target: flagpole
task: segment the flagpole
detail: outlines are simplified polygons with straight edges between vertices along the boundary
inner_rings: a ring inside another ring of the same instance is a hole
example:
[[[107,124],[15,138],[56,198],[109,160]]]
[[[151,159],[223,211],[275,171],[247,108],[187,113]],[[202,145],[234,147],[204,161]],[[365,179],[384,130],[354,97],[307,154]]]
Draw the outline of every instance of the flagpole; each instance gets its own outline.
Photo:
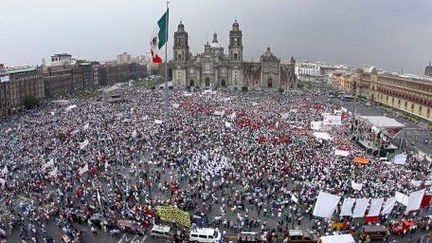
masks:
[[[168,50],[169,28],[169,1],[167,1],[166,4],[167,9],[166,13],[166,34],[167,40],[165,44],[165,82],[164,86],[165,100],[165,115],[166,119],[168,119],[169,113],[169,102],[168,83],[168,66],[167,62],[168,58]]]

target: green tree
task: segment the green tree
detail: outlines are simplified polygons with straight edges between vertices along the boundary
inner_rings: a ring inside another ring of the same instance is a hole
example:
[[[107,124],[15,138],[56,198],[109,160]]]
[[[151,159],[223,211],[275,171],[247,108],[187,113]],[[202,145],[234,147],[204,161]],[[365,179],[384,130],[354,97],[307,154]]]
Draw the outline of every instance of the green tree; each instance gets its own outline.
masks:
[[[38,106],[39,102],[36,98],[37,97],[31,96],[26,96],[24,99],[23,104],[26,109],[31,109],[37,106]]]

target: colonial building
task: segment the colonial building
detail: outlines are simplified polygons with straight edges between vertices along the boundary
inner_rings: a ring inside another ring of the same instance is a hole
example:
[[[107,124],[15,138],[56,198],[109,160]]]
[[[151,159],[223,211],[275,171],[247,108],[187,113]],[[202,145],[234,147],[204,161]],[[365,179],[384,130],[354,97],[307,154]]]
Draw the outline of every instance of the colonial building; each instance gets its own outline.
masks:
[[[248,62],[244,61],[242,33],[236,20],[230,32],[229,37],[228,53],[225,55],[224,47],[219,43],[216,32],[213,36],[212,42],[204,44],[204,52],[194,56],[190,51],[188,43],[188,32],[186,32],[182,22],[178,25],[178,29],[174,34],[173,61],[171,62],[173,83],[176,88],[196,87],[215,88],[240,88],[244,86],[253,89],[291,89],[296,88],[297,80],[295,73],[295,61],[292,57],[289,64],[285,65],[281,65],[281,60],[274,55],[269,48],[261,55],[260,62]]]
[[[427,76],[432,77],[432,66],[430,61],[429,64],[425,69],[424,75],[425,74]]]
[[[99,83],[98,78],[95,74],[97,70],[97,66],[93,67],[92,63],[74,60],[70,54],[56,54],[51,57],[51,64],[47,65],[43,65],[43,73],[45,85],[45,90],[46,96],[51,97],[57,95],[62,95],[72,93],[78,90],[87,89],[93,89],[97,87]]]
[[[135,80],[140,78],[144,78],[147,73],[147,69],[146,65],[141,64],[137,63],[122,64],[112,63],[106,63],[98,66],[98,76],[100,84],[105,86],[108,85],[112,85],[116,83],[129,81],[131,79]]]
[[[374,67],[367,70],[359,69],[354,75],[352,88],[356,95],[367,99],[376,102],[407,112],[427,120],[432,121],[432,80],[413,79],[388,73],[378,73]]]
[[[0,73],[0,117],[13,113],[17,111],[23,107],[23,102],[26,97],[31,96],[35,97],[37,99],[41,99],[45,97],[44,89],[44,85],[42,76],[41,71],[38,67],[26,67],[28,68],[9,69],[11,70],[3,69]]]

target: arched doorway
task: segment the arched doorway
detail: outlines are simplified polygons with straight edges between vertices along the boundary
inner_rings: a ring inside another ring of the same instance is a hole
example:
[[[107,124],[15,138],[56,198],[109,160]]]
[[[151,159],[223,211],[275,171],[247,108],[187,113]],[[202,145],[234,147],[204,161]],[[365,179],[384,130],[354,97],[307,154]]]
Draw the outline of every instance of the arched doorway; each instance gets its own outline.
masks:
[[[190,86],[193,87],[194,85],[194,80],[192,78],[190,81]]]
[[[272,88],[272,78],[269,78],[267,84],[268,88]]]
[[[210,86],[210,78],[207,77],[205,80],[205,85],[206,87]]]
[[[223,78],[221,81],[221,85],[222,87],[226,87],[226,82]]]

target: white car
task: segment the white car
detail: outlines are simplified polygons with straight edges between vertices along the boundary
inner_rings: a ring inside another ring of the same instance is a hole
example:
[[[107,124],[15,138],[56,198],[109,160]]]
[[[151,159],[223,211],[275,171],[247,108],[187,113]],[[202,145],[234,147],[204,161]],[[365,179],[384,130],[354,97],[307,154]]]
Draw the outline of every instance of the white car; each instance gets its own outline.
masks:
[[[220,242],[221,238],[221,234],[218,229],[208,228],[200,228],[193,230],[190,232],[189,239],[190,242],[211,243],[216,243]]]

